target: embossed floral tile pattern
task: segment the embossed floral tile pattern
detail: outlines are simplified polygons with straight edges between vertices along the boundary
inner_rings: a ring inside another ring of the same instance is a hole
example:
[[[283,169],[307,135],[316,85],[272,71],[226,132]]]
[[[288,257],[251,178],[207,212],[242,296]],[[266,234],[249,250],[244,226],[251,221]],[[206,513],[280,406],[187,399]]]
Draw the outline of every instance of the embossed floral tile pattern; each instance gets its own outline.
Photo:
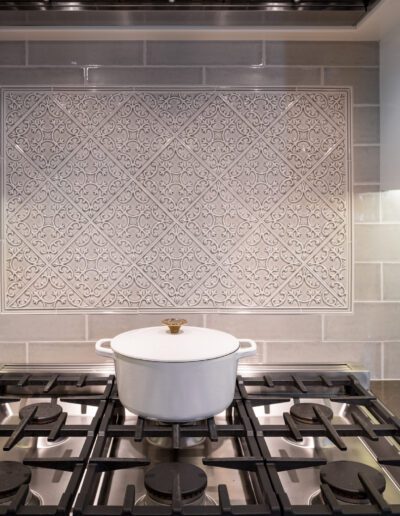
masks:
[[[351,233],[350,206],[349,105],[348,90],[333,89],[272,91],[80,91],[3,91],[5,170],[3,180],[5,256],[3,262],[3,310],[168,310],[173,307],[184,310],[240,310],[269,311],[346,310],[350,307]]]

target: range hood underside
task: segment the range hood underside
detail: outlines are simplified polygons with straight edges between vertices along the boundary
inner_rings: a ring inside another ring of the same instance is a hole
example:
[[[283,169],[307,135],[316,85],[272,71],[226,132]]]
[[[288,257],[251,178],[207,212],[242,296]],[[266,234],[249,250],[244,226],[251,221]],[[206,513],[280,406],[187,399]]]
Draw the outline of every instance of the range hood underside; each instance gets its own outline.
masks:
[[[334,26],[351,27],[356,25],[379,0],[339,0],[333,1],[311,0],[295,2],[291,0],[271,1],[216,0],[200,1],[202,0],[108,1],[83,0],[79,1],[55,1],[51,0],[35,1],[19,1],[9,2],[0,0],[0,27],[22,26],[27,27],[43,26],[48,27],[91,27],[96,26],[115,27],[232,27],[313,27]]]

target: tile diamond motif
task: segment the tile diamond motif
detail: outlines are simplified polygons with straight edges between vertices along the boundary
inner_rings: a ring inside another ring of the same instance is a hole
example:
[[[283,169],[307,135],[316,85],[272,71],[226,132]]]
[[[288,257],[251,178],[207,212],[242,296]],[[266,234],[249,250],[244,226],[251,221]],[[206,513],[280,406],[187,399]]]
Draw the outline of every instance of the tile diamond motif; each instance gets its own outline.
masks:
[[[351,254],[350,91],[345,88],[230,90],[141,89],[87,90],[47,88],[1,89],[3,101],[3,168],[2,229],[4,237],[2,304],[3,311],[147,311],[170,312],[171,308],[186,311],[241,311],[266,312],[346,311],[351,308]]]

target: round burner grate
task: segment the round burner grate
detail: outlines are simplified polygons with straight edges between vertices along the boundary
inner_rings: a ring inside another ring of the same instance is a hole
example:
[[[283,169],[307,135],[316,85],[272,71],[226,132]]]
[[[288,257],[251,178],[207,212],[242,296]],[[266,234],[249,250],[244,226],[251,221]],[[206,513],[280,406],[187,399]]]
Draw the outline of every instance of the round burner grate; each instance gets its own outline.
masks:
[[[0,461],[0,500],[15,495],[20,487],[25,484],[29,484],[31,477],[31,472],[29,467],[23,464],[13,461]]]
[[[314,407],[317,407],[330,421],[333,417],[333,412],[330,408],[326,406],[321,404],[311,403],[299,403],[291,406],[290,413],[295,420],[300,423],[307,424],[314,424],[319,422],[319,419],[314,410]]]
[[[321,482],[327,484],[338,499],[348,503],[369,503],[368,495],[359,477],[361,473],[381,494],[385,490],[386,482],[384,475],[376,469],[361,463],[350,461],[336,461],[327,464],[321,467],[320,474]]]
[[[56,421],[62,412],[62,408],[58,405],[45,402],[40,403],[32,404],[24,406],[19,412],[20,419],[25,418],[34,407],[37,407],[35,414],[31,420],[33,423],[42,424],[52,423],[52,422]]]
[[[150,497],[156,501],[167,505],[172,503],[172,497],[174,481],[178,473],[180,480],[180,485],[183,502],[189,504],[196,500],[202,496],[207,486],[207,477],[204,471],[200,468],[191,464],[185,463],[172,462],[170,463],[160,463],[147,470],[144,480],[144,483]]]

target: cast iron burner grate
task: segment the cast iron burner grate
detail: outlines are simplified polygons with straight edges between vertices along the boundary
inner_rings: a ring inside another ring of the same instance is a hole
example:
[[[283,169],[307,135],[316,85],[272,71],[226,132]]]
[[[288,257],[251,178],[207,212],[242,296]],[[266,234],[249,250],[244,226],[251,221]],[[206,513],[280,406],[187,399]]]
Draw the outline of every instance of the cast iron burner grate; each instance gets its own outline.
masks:
[[[359,503],[361,504],[370,503],[370,497],[366,486],[371,485],[380,493],[384,492],[386,485],[386,481],[384,475],[379,471],[372,467],[358,462],[348,461],[335,461],[327,464],[321,468],[320,475],[321,483],[328,485],[337,499],[347,503]]]

